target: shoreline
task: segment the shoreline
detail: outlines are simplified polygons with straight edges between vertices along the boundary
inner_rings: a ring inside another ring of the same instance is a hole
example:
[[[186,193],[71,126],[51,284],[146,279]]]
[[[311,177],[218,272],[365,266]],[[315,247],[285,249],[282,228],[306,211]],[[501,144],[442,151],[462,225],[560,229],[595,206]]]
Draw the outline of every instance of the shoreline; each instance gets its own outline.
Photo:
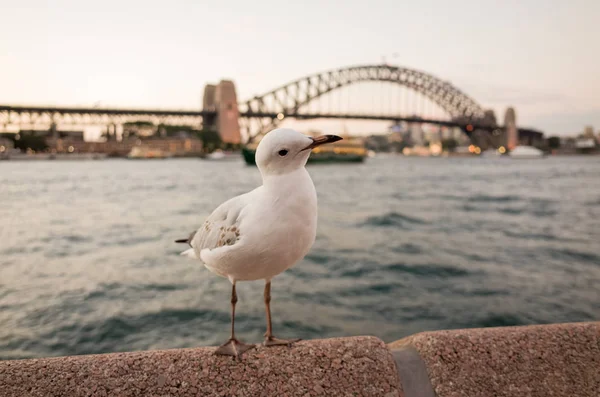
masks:
[[[207,156],[193,155],[177,155],[161,157],[145,158],[131,158],[127,156],[117,155],[111,155],[103,153],[85,153],[63,154],[42,153],[30,154],[21,153],[16,155],[0,156],[0,162],[7,161],[62,161],[66,160],[71,161],[93,161],[117,159],[138,160],[157,160],[180,159],[205,159]],[[408,155],[404,155],[400,153],[383,152],[379,152],[373,157],[381,156],[393,156],[411,158],[417,157],[422,158],[481,158],[485,156],[469,154],[457,153],[449,153],[437,156],[430,155],[426,156]],[[547,158],[558,157],[591,157],[600,156],[600,152],[595,153],[555,153],[547,154],[543,157]],[[512,158],[509,156],[498,156],[492,158]],[[240,160],[243,160],[241,153]]]

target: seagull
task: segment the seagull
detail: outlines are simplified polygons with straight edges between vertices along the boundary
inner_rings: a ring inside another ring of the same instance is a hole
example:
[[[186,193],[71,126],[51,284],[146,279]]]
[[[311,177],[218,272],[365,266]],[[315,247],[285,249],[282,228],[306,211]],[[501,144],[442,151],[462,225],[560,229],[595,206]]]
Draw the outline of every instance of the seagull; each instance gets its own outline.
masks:
[[[257,166],[262,176],[262,185],[249,192],[232,198],[219,205],[196,231],[191,233],[188,238],[176,240],[177,243],[186,243],[191,247],[180,254],[199,260],[210,271],[229,280],[232,284],[231,301],[231,337],[216,350],[214,354],[238,357],[256,345],[243,343],[235,337],[235,309],[237,301],[236,282],[241,281],[265,280],[264,295],[267,327],[263,344],[267,346],[290,345],[300,339],[280,339],[273,336],[270,305],[271,299],[271,280],[300,261],[309,251],[315,240],[317,223],[317,198],[315,186],[305,167],[312,149],[321,145],[338,141],[343,138],[335,135],[324,135],[312,138],[293,129],[279,128],[266,134],[258,145],[255,157]]]

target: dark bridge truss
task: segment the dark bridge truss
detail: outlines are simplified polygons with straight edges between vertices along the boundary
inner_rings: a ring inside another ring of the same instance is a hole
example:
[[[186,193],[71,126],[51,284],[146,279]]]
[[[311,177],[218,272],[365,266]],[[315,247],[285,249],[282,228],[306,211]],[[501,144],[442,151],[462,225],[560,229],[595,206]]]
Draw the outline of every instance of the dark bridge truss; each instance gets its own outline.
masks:
[[[144,120],[153,122],[154,124],[187,125],[200,128],[205,117],[210,116],[214,117],[217,113],[213,111],[167,110],[84,108],[35,107],[0,106],[0,128],[7,125],[12,124],[33,129],[38,128],[47,128],[54,123],[58,125],[70,125],[83,126],[87,125],[102,126],[118,125],[128,122]],[[471,123],[467,120],[439,120],[427,119],[416,116],[409,117],[405,116],[358,114],[295,113],[286,113],[285,116],[301,120],[318,119],[339,119],[372,120],[396,122],[404,121],[406,122],[425,123],[451,127],[461,127],[468,135],[474,128],[489,131],[499,128],[488,124],[476,123]],[[243,124],[245,120],[248,126],[253,121],[257,124],[263,125],[267,128],[274,128],[277,124],[282,113],[266,112],[241,112],[240,117]],[[249,136],[253,138],[258,134],[268,132],[268,129]]]
[[[247,119],[246,132],[251,139],[258,134],[262,134],[275,127],[283,118],[290,117],[302,119],[315,118],[353,118],[387,120],[407,120],[407,117],[356,115],[330,115],[326,114],[316,115],[303,114],[301,109],[315,99],[336,89],[359,82],[376,81],[388,82],[405,86],[426,97],[446,111],[450,118],[456,121],[447,125],[466,125],[470,123],[483,124],[484,109],[468,96],[452,85],[429,74],[415,70],[387,65],[367,65],[350,67],[314,74],[291,82],[266,93],[239,104],[241,114]],[[434,124],[443,124],[440,120],[432,120]]]
[[[52,123],[70,125],[111,125],[122,124],[129,121],[137,121],[141,119],[154,122],[156,124],[190,125],[200,127],[202,118],[208,115],[215,114],[214,112],[178,110],[121,109],[93,108],[80,108],[36,107],[26,106],[22,107],[10,106],[0,106],[0,128],[6,124],[26,125],[33,127],[40,125],[48,126]]]

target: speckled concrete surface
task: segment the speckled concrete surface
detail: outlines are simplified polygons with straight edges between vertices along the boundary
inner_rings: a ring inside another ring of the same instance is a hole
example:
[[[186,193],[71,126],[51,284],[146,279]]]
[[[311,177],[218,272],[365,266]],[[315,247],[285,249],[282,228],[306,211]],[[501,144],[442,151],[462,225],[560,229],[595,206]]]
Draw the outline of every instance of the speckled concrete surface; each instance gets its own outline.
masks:
[[[390,352],[381,340],[371,337],[351,337],[298,342],[293,348],[284,347],[260,348],[248,351],[239,362],[227,357],[213,355],[214,348],[181,349],[66,357],[11,361],[0,361],[0,396],[238,396],[371,396],[402,397],[395,365]]]
[[[600,322],[590,322],[534,326],[470,329],[419,333],[390,344],[390,349],[410,345],[416,348],[426,364],[430,380],[438,397],[501,396],[555,396],[600,397]]]

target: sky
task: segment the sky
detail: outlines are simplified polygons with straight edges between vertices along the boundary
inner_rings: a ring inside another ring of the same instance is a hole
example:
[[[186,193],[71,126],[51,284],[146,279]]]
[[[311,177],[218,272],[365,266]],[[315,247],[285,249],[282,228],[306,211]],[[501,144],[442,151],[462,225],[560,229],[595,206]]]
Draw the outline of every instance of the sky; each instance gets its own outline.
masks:
[[[226,79],[234,80],[240,100],[262,93],[305,75],[346,66],[381,63],[383,56],[390,64],[422,70],[452,83],[484,107],[494,109],[500,122],[508,105],[516,109],[518,125],[542,130],[547,134],[572,134],[580,132],[587,125],[600,129],[600,0],[508,0],[502,1],[438,0],[403,1],[399,0],[339,1],[207,1],[203,0],[135,1],[0,0],[0,105],[49,105],[192,109],[200,109],[204,84]]]

